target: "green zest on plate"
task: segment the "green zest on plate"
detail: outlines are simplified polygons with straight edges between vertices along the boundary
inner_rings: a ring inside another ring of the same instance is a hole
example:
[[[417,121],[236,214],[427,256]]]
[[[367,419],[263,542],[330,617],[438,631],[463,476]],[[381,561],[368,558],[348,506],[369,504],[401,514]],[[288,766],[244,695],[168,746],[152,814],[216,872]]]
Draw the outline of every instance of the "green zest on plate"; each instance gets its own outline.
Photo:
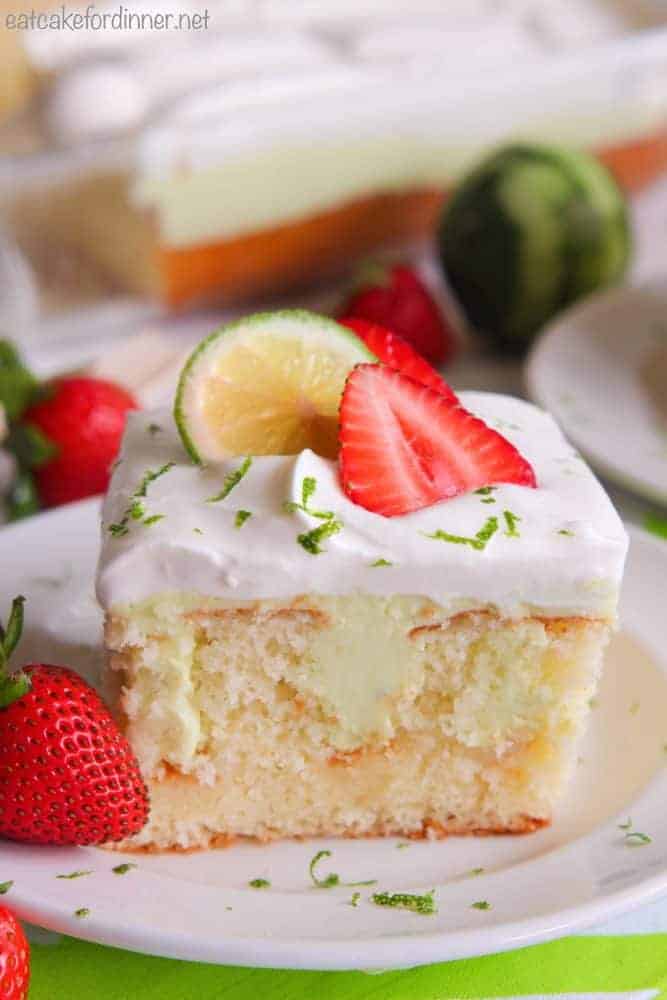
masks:
[[[389,567],[394,566],[392,562],[383,558],[380,558],[371,564],[371,568],[385,567]]]
[[[207,503],[214,503],[225,499],[244,477],[250,469],[252,462],[252,456],[247,456],[239,468],[231,472],[225,477],[222,490],[217,494],[207,499]]]
[[[339,874],[331,873],[323,878],[318,878],[315,872],[315,868],[322,859],[331,857],[332,852],[328,850],[321,850],[312,858],[309,867],[309,872],[312,883],[317,888],[331,888],[340,884]]]
[[[87,876],[93,874],[93,870],[78,870],[70,873],[56,875],[56,879],[61,879],[70,880],[79,878]]]
[[[6,894],[12,888],[14,884],[14,880],[9,880],[4,882],[0,883],[0,895]]]
[[[637,831],[630,831],[625,834],[624,840],[628,846],[643,846],[652,843],[652,838],[647,834]]]
[[[489,517],[481,529],[472,537],[455,535],[439,529],[432,533],[424,533],[426,537],[451,543],[456,544],[468,545],[473,548],[480,551],[484,549],[489,541],[498,530],[498,519],[495,517]]]
[[[248,883],[250,887],[257,889],[262,889],[271,887],[271,882],[264,878],[255,878]]]
[[[148,518],[145,517],[145,506],[139,501],[147,496],[148,486],[157,479],[165,474],[174,467],[175,462],[168,462],[157,470],[148,470],[135,490],[132,495],[131,500],[119,521],[108,526],[109,532],[117,538],[128,534],[130,520],[137,520],[149,525],[161,519],[165,515],[154,515]]]
[[[79,919],[87,918],[90,914],[90,908],[83,907],[78,909],[74,912],[74,916]]]
[[[477,876],[483,873],[485,869],[482,867],[478,867],[470,870],[469,875],[473,876]]]
[[[357,891],[353,893],[349,904],[353,907],[357,907],[361,898],[361,893]]]
[[[234,524],[237,529],[240,529],[252,515],[250,511],[241,509],[236,512]]]
[[[349,882],[341,882],[339,875],[335,873],[330,873],[323,878],[318,878],[314,870],[321,860],[332,856],[331,850],[321,850],[312,858],[309,867],[309,874],[314,887],[319,888],[332,888],[339,885],[347,887],[368,886],[375,885],[377,880],[369,880]]]
[[[134,869],[138,867],[136,863],[122,863],[112,868],[112,872],[117,875],[123,875]]]
[[[479,910],[487,910],[491,909],[491,904],[487,901],[483,900],[481,901],[476,901],[471,904],[471,908]]]
[[[375,893],[370,897],[374,905],[404,909],[423,915],[432,915],[438,912],[434,900],[434,890],[423,894],[390,893],[386,892]]]

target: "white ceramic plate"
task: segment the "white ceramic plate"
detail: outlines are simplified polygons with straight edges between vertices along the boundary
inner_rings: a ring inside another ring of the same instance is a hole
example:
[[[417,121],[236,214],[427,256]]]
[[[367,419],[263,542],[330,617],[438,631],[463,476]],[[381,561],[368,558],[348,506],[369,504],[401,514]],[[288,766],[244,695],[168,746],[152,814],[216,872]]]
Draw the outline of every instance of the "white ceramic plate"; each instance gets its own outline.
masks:
[[[572,791],[551,828],[523,837],[456,838],[397,849],[397,840],[330,841],[238,846],[190,855],[124,856],[98,849],[37,848],[5,842],[0,845],[0,881],[15,880],[7,900],[23,918],[54,930],[125,948],[188,959],[256,966],[326,969],[394,968],[493,952],[556,937],[622,912],[667,891],[667,651],[664,597],[667,574],[667,545],[634,531],[622,604],[624,630],[614,643]],[[71,665],[93,678],[100,662],[100,618],[91,587],[98,540],[98,503],[87,501],[0,531],[0,606],[4,611],[15,592],[27,595],[27,631],[17,655],[20,661],[40,659]],[[436,887],[438,914],[428,917],[373,905],[365,888],[357,908],[350,906],[351,888],[316,890],[309,885],[308,865],[316,850],[331,848],[330,868],[349,881],[376,878],[380,889],[415,892]],[[628,847],[618,826],[628,818],[653,841],[644,847]],[[122,860],[133,860],[139,867],[120,877],[110,870]],[[56,874],[92,868],[91,876],[59,881]],[[249,879],[269,878],[270,889],[248,888]],[[81,906],[91,909],[85,920],[73,917]],[[489,901],[489,910],[472,909],[473,901]]]
[[[568,311],[547,327],[532,351],[525,369],[529,392],[536,401],[555,416],[570,439],[603,475],[655,502],[667,504],[667,283],[657,281],[643,286],[616,289],[594,297]]]

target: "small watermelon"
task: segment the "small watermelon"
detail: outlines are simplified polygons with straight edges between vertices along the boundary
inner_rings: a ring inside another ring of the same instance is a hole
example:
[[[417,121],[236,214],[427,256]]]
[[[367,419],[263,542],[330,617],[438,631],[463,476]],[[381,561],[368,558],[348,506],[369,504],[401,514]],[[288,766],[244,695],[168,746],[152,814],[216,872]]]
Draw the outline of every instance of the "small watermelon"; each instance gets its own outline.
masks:
[[[539,328],[559,310],[581,296],[622,279],[630,257],[631,242],[628,212],[624,197],[610,173],[599,162],[584,153],[542,145],[512,144],[492,154],[464,179],[445,208],[438,232],[440,257],[449,282],[472,326],[497,344],[523,351]]]

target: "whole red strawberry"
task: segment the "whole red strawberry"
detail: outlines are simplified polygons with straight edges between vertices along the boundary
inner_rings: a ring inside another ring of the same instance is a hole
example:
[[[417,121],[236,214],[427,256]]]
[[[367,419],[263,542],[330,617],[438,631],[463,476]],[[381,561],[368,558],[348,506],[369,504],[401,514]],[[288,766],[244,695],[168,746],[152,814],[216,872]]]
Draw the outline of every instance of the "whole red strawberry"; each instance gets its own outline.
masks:
[[[105,492],[109,483],[110,469],[120,447],[127,411],[138,408],[135,399],[122,388],[106,381],[85,377],[70,377],[56,380],[49,387],[47,396],[30,407],[23,416],[22,423],[37,427],[55,447],[55,455],[34,470],[40,500],[47,508]]]
[[[404,265],[395,265],[384,268],[379,266],[368,270],[339,314],[340,318],[358,317],[381,325],[404,338],[425,358],[433,364],[440,364],[450,360],[455,348],[455,335],[443,316],[429,291],[413,269]]]
[[[120,840],[137,833],[147,821],[149,808],[147,791],[130,746],[97,693],[74,672],[64,667],[35,663],[12,675],[7,674],[7,662],[21,634],[24,598],[15,598],[6,630],[0,628],[0,836],[28,843],[68,845],[87,845]]]
[[[21,925],[13,914],[5,906],[0,906],[0,997],[4,1000],[23,1000],[27,997],[30,977],[29,954],[29,945]]]

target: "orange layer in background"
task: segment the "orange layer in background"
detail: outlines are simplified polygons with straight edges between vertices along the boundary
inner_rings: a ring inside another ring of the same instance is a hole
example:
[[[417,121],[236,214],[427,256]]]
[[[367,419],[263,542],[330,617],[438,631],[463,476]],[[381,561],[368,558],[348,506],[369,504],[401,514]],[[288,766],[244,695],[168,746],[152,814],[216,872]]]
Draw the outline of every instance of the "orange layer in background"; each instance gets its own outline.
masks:
[[[212,298],[231,302],[286,290],[343,270],[352,262],[386,244],[420,238],[431,234],[436,226],[446,195],[445,191],[424,189],[403,193],[370,195],[301,220],[215,243],[180,249],[165,247],[159,249],[157,263],[163,297],[170,307],[176,308]],[[638,192],[667,169],[667,131],[659,135],[599,150],[597,156],[613,173],[626,192]]]

